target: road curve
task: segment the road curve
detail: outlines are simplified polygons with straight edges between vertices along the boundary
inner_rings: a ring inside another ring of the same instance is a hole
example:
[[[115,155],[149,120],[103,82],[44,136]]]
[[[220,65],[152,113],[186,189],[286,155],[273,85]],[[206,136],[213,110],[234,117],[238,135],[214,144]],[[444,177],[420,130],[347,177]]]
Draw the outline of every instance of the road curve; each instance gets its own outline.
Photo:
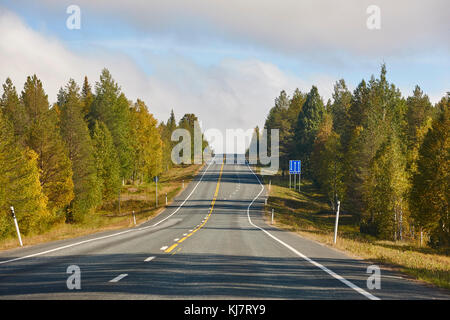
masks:
[[[257,177],[246,164],[211,163],[205,165],[198,175],[164,212],[153,219],[137,227],[118,231],[104,232],[82,237],[7,251],[0,253],[0,299],[328,299],[450,299],[449,292],[408,279],[404,275],[385,269],[381,269],[381,289],[367,289],[368,269],[370,263],[352,258],[340,252],[289,232],[277,229],[265,223],[262,213],[266,191]],[[69,289],[66,282],[72,274],[67,272],[68,266],[79,266],[81,289]]]

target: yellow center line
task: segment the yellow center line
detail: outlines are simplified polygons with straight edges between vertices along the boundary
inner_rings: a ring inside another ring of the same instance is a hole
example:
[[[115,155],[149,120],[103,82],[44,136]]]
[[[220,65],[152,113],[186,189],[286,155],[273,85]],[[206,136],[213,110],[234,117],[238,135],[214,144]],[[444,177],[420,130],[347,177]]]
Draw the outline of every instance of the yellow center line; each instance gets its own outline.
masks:
[[[171,252],[177,245],[181,243],[200,229],[205,225],[212,213],[216,200],[219,191],[220,183],[224,165],[224,161],[221,166],[221,167],[218,180],[212,202],[211,203],[211,207],[209,213],[206,218],[204,222],[190,233],[168,248],[164,251],[167,253]]]
[[[165,250],[165,252],[169,252],[175,248],[178,244],[176,243],[172,245],[172,246]]]

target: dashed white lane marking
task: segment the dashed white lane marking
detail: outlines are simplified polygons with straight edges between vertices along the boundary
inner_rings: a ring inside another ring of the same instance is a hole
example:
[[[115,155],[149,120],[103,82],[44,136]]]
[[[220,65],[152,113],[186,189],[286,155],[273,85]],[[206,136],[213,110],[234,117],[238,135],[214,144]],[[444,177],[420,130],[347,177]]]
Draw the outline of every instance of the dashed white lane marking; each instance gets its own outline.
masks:
[[[129,275],[127,274],[122,274],[109,281],[109,282],[116,283],[114,282],[119,282],[119,281]]]
[[[187,236],[187,233],[184,233],[183,236]]]
[[[399,276],[393,276],[387,275],[383,275],[381,276],[386,278],[401,279],[405,279],[403,277]]]
[[[162,251],[167,249],[168,247],[169,246],[164,246],[159,249],[162,250]]]
[[[192,229],[190,230],[188,231],[191,232],[194,230]]]
[[[176,243],[179,239],[180,238],[175,238],[174,240]]]
[[[152,261],[155,257],[156,256],[151,256],[147,258],[143,261],[147,262]]]

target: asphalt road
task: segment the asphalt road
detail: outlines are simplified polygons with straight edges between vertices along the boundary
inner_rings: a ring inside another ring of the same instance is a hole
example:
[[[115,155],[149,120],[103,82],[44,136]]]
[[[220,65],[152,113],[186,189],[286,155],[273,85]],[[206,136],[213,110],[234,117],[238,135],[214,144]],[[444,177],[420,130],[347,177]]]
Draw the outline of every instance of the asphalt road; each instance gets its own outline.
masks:
[[[292,233],[274,228],[263,221],[262,212],[266,191],[248,166],[244,164],[209,163],[165,211],[155,218],[134,228],[117,231],[99,233],[88,236],[6,251],[0,253],[0,299],[355,299],[450,299],[449,292],[407,279],[404,275],[381,268],[381,289],[368,289],[367,284],[369,263],[351,258],[342,253]],[[81,288],[69,290],[67,286],[67,268],[72,265],[79,266]]]

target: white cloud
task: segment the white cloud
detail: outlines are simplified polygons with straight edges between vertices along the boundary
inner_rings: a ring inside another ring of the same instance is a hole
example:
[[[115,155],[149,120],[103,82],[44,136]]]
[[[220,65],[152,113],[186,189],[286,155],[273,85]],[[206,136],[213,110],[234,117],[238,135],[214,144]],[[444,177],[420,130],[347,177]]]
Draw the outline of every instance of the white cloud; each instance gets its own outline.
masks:
[[[60,87],[65,85],[70,78],[74,78],[79,84],[86,74],[93,86],[102,68],[107,67],[129,99],[141,98],[146,102],[150,110],[160,120],[167,120],[171,107],[175,110],[178,119],[185,113],[195,113],[202,121],[203,129],[216,128],[222,131],[224,135],[227,128],[233,129],[238,128],[247,129],[263,125],[265,117],[275,98],[283,88],[290,94],[297,87],[305,91],[309,90],[311,82],[283,72],[273,64],[254,60],[225,59],[211,66],[201,66],[188,59],[175,55],[156,56],[148,52],[148,59],[153,71],[151,75],[145,74],[131,58],[116,51],[104,51],[89,55],[72,52],[62,43],[55,38],[49,38],[26,26],[21,19],[11,12],[3,10],[0,14],[0,78],[2,82],[8,77],[12,79],[18,91],[21,91],[27,76],[35,73],[42,81],[51,103],[56,100],[56,95]],[[333,80],[319,77],[318,87],[326,92],[331,92]]]
[[[11,12],[4,10],[0,10],[0,78],[3,82],[8,76],[12,79],[18,91],[20,91],[28,75],[36,74],[42,81],[50,102],[54,102],[59,88],[67,83],[69,78],[73,78],[80,83],[86,74],[91,82],[98,79],[100,71],[105,67],[109,68],[113,74],[118,74],[126,84],[145,79],[144,75],[138,69],[132,60],[125,56],[111,53],[103,54],[97,52],[97,56],[76,54],[67,49],[57,38],[48,38],[26,26],[21,19]]]
[[[333,54],[329,55],[329,51],[346,53],[354,56],[406,55],[425,51],[430,52],[441,50],[449,51],[450,45],[447,40],[450,23],[448,12],[450,8],[448,0],[376,0],[348,0],[344,1],[328,0],[285,0],[281,1],[265,0],[238,0],[218,1],[196,0],[187,1],[183,0],[140,0],[130,1],[124,6],[121,0],[77,0],[78,4],[87,15],[92,13],[109,17],[116,21],[121,20],[148,34],[170,36],[181,42],[190,44],[210,42],[219,39],[248,46],[253,45],[275,51],[295,55],[308,55],[318,59],[333,58]],[[366,23],[369,16],[366,11],[369,6],[375,4],[381,8],[381,30],[368,30]],[[70,4],[70,0],[62,1],[47,0],[43,2],[51,9]]]

